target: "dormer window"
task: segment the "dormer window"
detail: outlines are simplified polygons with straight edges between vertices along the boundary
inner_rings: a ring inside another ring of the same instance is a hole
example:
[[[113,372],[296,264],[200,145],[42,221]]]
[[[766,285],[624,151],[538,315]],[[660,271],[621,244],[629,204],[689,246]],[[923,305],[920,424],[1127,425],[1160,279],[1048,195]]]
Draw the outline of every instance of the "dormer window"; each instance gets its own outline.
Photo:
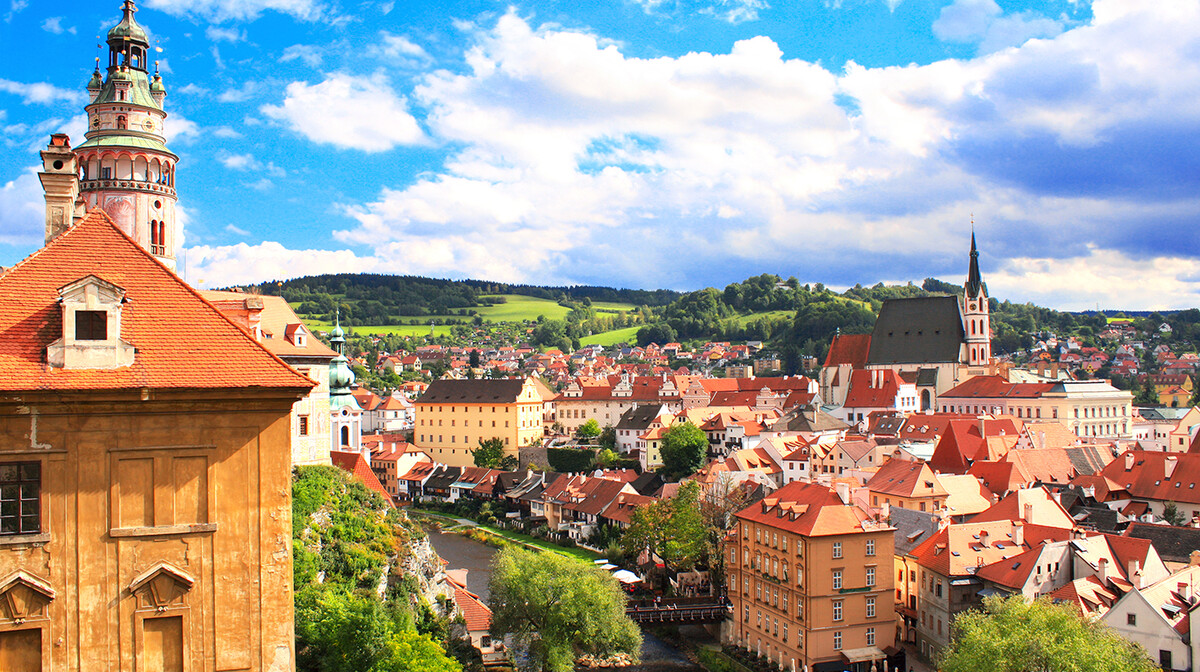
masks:
[[[107,311],[99,310],[80,310],[75,312],[75,341],[107,341],[107,326],[108,316]]]
[[[62,312],[62,336],[47,347],[47,360],[50,366],[68,369],[111,369],[132,365],[136,351],[132,344],[120,338],[122,307],[126,301],[125,290],[92,274],[59,289],[59,302]]]

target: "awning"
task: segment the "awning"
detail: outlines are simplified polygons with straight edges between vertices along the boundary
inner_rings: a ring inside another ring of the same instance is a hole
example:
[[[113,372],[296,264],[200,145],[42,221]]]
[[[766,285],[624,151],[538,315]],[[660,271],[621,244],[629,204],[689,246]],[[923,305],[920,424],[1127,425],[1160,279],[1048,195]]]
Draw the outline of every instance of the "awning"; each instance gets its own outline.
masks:
[[[603,565],[600,568],[606,571],[610,571],[614,569],[617,569],[617,565],[611,564],[612,563],[607,563]]]
[[[883,651],[875,646],[870,646],[854,649],[844,649],[840,652],[847,663],[852,663],[865,662],[883,659],[886,657]]]
[[[626,570],[620,570],[613,573],[613,576],[622,583],[629,584],[641,582],[641,580],[637,575],[630,571]]]

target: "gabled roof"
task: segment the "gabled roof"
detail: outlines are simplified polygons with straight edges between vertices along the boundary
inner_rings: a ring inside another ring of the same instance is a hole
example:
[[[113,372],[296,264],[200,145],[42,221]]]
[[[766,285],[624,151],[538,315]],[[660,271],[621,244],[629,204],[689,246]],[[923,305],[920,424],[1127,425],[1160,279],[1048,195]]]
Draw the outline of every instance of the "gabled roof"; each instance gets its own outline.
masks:
[[[664,411],[662,404],[642,404],[627,410],[621,415],[615,427],[618,430],[630,430],[645,431]]]
[[[360,452],[336,451],[330,451],[332,464],[349,473],[369,489],[379,494],[389,505],[393,504],[392,498],[380,482]]]
[[[950,514],[954,516],[975,514],[985,511],[993,504],[990,493],[976,477],[969,475],[939,474],[938,480],[948,493],[945,505]]]
[[[849,425],[822,411],[814,405],[808,406],[798,406],[788,412],[768,428],[770,432],[804,432],[811,433],[843,431],[849,429]]]
[[[985,511],[972,518],[970,523],[980,523],[1001,520],[1015,521],[1020,520],[1032,524],[1069,530],[1075,528],[1075,522],[1071,516],[1045,488],[1040,487],[1019,489],[1011,493]]]
[[[1136,522],[1131,522],[1123,533],[1125,537],[1149,540],[1163,561],[1179,563],[1186,563],[1190,561],[1191,553],[1200,550],[1200,529],[1189,527],[1178,527]]]
[[[1027,399],[1036,399],[1055,388],[1058,383],[1010,383],[1004,377],[997,375],[985,375],[973,377],[953,388],[938,395],[940,399],[978,399],[982,398]]]
[[[1200,454],[1184,453],[1168,453],[1138,450],[1126,452],[1108,464],[1101,473],[1103,477],[1118,484],[1134,498],[1141,500],[1200,504]],[[1170,477],[1166,475],[1168,461],[1173,461],[1175,466]],[[1130,464],[1130,469],[1126,470],[1126,464]]]
[[[294,333],[303,327],[302,322],[284,297],[267,295],[250,295],[246,293],[214,290],[199,290],[201,295],[242,327],[249,329],[249,323],[244,324],[238,319],[245,310],[247,300],[261,302],[261,308],[258,313],[258,326],[264,337],[260,342],[268,350],[281,357],[310,357],[330,360],[338,354],[315,337],[305,338],[303,347],[294,343]]]
[[[315,383],[292,369],[224,315],[121,231],[103,211],[96,209],[49,244],[0,275],[0,388],[6,391],[109,389],[173,389],[285,388],[308,391]],[[60,369],[46,365],[46,347],[62,336],[62,311],[57,290],[90,274],[125,290],[120,338],[136,347],[133,365],[112,369]]]
[[[760,523],[805,536],[830,536],[891,529],[873,522],[867,512],[855,505],[844,504],[833,489],[821,484],[793,481],[762,500],[735,514],[740,519]]]
[[[958,297],[953,296],[887,299],[882,306],[871,336],[867,364],[877,364],[958,362],[965,337]]]
[[[895,528],[894,551],[897,556],[905,555],[938,532],[939,526],[932,513],[897,507],[889,507],[888,523]]]
[[[433,381],[419,399],[419,403],[506,404],[516,402],[524,386],[525,379],[466,379],[462,380],[442,379]]]
[[[824,365],[828,367],[847,364],[856,369],[865,367],[871,344],[871,336],[867,334],[837,334],[832,341]]]
[[[850,387],[843,408],[883,408],[890,409],[895,407],[902,381],[895,371],[888,369],[882,370],[854,370],[851,375]]]
[[[621,492],[617,497],[603,512],[602,517],[620,523],[629,523],[634,512],[639,508],[649,505],[659,500],[650,496]]]
[[[898,459],[891,459],[879,468],[865,486],[872,493],[912,498],[931,497],[942,497],[948,494],[932,470],[924,463]]]
[[[982,417],[976,420],[951,420],[936,446],[929,463],[937,472],[965,473],[973,462],[983,460],[997,460],[1016,444],[1019,438],[1020,428],[1014,420],[1006,418],[996,419]]]

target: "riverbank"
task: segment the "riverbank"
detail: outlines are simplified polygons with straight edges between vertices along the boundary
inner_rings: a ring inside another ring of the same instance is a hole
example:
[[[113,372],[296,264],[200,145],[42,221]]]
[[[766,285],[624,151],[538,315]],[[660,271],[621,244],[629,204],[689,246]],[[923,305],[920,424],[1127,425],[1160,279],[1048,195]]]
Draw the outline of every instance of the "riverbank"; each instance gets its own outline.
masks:
[[[531,536],[482,524],[465,518],[460,518],[437,512],[409,507],[405,510],[411,515],[437,520],[444,524],[453,523],[452,527],[444,528],[448,532],[458,532],[457,528],[466,527],[479,530],[483,532],[530,549],[548,552],[552,552],[590,564],[603,557],[599,554],[586,548],[561,546]]]

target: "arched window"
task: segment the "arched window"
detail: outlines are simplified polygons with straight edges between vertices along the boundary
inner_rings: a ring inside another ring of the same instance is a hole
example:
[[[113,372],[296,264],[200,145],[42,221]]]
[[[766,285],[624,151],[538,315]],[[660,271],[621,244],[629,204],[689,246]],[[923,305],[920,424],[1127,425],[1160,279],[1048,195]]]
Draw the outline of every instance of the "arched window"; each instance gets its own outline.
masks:
[[[350,446],[350,431],[348,426],[342,426],[341,429],[341,446]]]

